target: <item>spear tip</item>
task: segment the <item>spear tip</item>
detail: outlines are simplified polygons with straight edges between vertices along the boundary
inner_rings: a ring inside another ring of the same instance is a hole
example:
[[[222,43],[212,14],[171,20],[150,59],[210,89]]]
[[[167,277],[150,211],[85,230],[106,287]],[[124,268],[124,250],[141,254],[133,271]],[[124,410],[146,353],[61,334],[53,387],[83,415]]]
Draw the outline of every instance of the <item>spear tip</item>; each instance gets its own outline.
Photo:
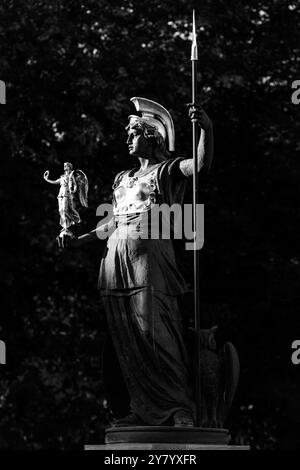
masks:
[[[195,9],[193,9],[193,36],[196,37],[196,28],[195,13]]]
[[[192,39],[191,56],[191,60],[198,60],[198,54],[197,41],[196,28],[195,11],[193,8],[193,26]]]

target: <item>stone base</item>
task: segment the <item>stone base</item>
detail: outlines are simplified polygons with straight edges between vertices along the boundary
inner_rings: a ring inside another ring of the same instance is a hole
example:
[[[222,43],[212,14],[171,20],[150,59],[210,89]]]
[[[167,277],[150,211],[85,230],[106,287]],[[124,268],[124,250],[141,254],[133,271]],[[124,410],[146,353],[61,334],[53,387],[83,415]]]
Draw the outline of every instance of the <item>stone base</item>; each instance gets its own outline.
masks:
[[[105,444],[109,445],[134,443],[135,444],[146,444],[151,443],[151,445],[156,443],[163,444],[182,444],[227,445],[230,439],[229,431],[226,429],[222,429],[195,427],[154,426],[133,426],[131,427],[111,427],[106,429],[105,438]]]
[[[140,451],[149,451],[149,450],[158,452],[167,450],[186,451],[197,451],[208,450],[212,451],[219,450],[250,450],[250,446],[237,446],[225,445],[203,444],[190,444],[156,443],[125,443],[121,444],[92,445],[85,445],[85,450],[110,451],[131,451],[135,450]]]
[[[119,451],[142,450],[154,450],[158,452],[164,450],[198,451],[201,450],[250,450],[249,446],[232,446],[228,445],[230,438],[228,429],[222,429],[195,427],[154,426],[135,426],[133,427],[114,427],[106,428],[105,445],[86,445],[85,450]]]

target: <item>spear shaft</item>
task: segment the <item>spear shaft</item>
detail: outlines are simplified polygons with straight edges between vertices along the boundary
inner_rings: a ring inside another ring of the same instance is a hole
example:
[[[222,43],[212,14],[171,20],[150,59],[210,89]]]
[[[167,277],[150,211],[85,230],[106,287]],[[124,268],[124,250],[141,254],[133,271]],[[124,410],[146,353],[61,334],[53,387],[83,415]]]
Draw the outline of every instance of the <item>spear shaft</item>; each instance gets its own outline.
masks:
[[[198,140],[198,125],[196,120],[192,120],[192,127],[193,153],[193,221],[194,243],[193,263],[194,265],[194,318],[195,338],[196,368],[195,381],[196,379],[195,388],[196,414],[196,424],[199,428],[201,418],[200,414],[201,410],[200,393],[201,395],[200,374],[200,306],[199,283],[199,249],[197,249],[197,235],[196,231],[197,227],[197,219],[198,191],[198,160],[197,156]],[[191,53],[192,71],[192,104],[196,104],[197,100],[197,71],[198,53],[196,36],[195,12],[193,9],[193,32]]]

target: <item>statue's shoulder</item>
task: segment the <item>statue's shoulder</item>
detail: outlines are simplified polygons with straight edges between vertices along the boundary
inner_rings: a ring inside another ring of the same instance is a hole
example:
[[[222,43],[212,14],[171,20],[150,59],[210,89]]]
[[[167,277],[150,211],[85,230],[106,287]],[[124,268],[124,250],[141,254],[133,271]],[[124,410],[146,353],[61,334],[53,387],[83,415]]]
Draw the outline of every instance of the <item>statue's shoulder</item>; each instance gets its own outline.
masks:
[[[115,176],[112,188],[114,189],[119,185],[123,178],[127,176],[129,174],[130,170],[124,170],[120,172]]]
[[[170,158],[169,158],[162,162],[159,167],[158,169],[158,173],[162,176],[166,175],[167,176],[171,176],[172,173],[179,168],[179,165],[182,160],[184,160],[184,158],[175,156]]]

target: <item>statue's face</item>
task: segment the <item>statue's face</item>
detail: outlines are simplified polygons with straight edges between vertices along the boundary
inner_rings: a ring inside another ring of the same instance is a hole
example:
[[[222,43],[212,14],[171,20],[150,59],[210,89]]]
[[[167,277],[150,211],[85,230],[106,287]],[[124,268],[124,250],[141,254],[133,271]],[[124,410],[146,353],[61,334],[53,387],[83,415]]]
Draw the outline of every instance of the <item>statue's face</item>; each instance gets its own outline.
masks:
[[[72,170],[71,169],[70,165],[66,164],[64,164],[64,171],[68,173]]]
[[[148,139],[145,138],[140,129],[129,128],[127,132],[128,134],[127,143],[130,155],[137,157],[144,158],[149,158],[152,153],[152,146]]]

